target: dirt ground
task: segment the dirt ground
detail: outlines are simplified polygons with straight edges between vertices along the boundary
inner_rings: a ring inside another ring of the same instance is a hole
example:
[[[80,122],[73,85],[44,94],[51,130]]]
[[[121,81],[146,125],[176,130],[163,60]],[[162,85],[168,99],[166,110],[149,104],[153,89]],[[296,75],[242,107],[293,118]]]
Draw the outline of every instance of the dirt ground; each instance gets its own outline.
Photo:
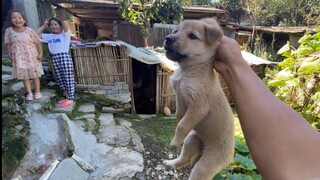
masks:
[[[188,179],[190,171],[191,171],[191,166],[186,167],[178,170],[172,169],[174,168],[165,167],[163,163],[163,160],[168,159],[170,153],[173,157],[178,157],[180,153],[180,149],[178,150],[167,150],[163,148],[163,146],[154,143],[147,138],[142,138],[142,142],[144,145],[145,149],[144,160],[145,172],[145,176],[146,180],[184,180]]]

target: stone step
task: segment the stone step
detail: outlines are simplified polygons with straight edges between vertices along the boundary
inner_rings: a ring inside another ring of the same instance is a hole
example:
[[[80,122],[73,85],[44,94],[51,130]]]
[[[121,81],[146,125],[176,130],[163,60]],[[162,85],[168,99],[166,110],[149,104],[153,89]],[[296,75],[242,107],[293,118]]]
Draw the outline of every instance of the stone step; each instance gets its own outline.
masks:
[[[72,112],[76,106],[73,106],[69,109],[62,112],[58,108],[53,107],[49,114],[43,114],[42,108],[47,107],[53,97],[56,96],[55,90],[49,89],[42,89],[43,99],[26,103],[27,112],[26,117],[30,124],[30,137],[28,137],[29,149],[22,161],[19,168],[15,172],[11,179],[20,177],[23,179],[46,179],[50,180],[63,179],[77,179],[81,180],[92,179],[144,179],[143,171],[144,167],[143,155],[144,149],[140,138],[133,129],[130,128],[131,124],[127,121],[123,120],[119,120],[120,125],[116,125],[113,114],[107,113],[102,113],[96,120],[95,110],[95,106],[89,103],[83,104],[77,107],[80,115],[70,120],[66,113]],[[95,121],[99,121],[100,127],[98,135],[93,134],[93,129],[87,130],[85,128],[89,122],[95,127]],[[43,165],[45,172],[30,173],[30,168],[35,167],[42,167]]]

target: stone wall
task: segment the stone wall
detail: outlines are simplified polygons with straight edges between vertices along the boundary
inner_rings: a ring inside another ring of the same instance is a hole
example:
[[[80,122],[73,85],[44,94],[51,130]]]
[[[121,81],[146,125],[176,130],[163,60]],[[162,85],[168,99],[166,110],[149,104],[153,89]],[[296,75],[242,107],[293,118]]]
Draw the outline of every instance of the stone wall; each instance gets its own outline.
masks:
[[[78,84],[77,83],[76,88],[84,90],[88,90],[88,91],[92,90],[92,92],[95,91],[91,94],[106,94],[110,95],[117,94],[125,94],[130,93],[129,85],[125,82],[115,82],[107,85],[93,84]]]

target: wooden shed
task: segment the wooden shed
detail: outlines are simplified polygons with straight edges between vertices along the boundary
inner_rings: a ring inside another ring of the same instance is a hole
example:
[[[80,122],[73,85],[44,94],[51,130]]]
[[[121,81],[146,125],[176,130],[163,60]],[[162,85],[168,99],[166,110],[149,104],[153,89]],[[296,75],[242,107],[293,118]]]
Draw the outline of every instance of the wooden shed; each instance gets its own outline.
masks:
[[[96,41],[94,42],[90,42],[78,44],[73,44],[70,53],[72,57],[74,64],[76,88],[82,88],[93,89],[103,91],[108,95],[115,94],[130,93],[131,101],[131,113],[148,114],[162,113],[164,108],[166,106],[173,111],[175,110],[175,103],[173,91],[169,82],[169,78],[173,71],[169,66],[175,63],[165,58],[164,54],[142,48],[137,48],[122,41]]]
[[[291,45],[292,46],[296,48],[300,46],[299,45],[298,40],[307,32],[311,32],[316,30],[316,27],[296,26],[255,26],[256,35],[260,36],[261,40],[262,39],[270,46],[271,50],[275,51],[276,52],[282,47],[289,41]],[[234,25],[234,27],[237,27],[240,38],[245,38],[247,41],[248,39],[252,33],[253,29],[253,26]],[[240,42],[238,41],[240,44],[242,39],[240,39]],[[251,40],[255,40],[253,39],[249,39],[249,41]]]

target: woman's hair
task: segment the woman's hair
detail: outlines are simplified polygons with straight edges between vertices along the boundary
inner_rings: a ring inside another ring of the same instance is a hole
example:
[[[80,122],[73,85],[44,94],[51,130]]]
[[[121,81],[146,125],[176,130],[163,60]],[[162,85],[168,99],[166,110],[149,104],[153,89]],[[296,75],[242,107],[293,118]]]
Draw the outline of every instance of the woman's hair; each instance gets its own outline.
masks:
[[[62,21],[60,19],[53,17],[49,20],[48,24],[49,23],[48,25],[50,26],[50,23],[52,20],[55,21],[62,27]]]
[[[22,17],[26,22],[24,24],[25,28],[27,25],[27,20],[25,16],[21,11],[17,10],[9,10],[7,16],[8,22],[10,22],[10,26],[13,27],[14,26],[11,21],[11,17],[12,13],[16,13],[14,12],[20,13]]]

